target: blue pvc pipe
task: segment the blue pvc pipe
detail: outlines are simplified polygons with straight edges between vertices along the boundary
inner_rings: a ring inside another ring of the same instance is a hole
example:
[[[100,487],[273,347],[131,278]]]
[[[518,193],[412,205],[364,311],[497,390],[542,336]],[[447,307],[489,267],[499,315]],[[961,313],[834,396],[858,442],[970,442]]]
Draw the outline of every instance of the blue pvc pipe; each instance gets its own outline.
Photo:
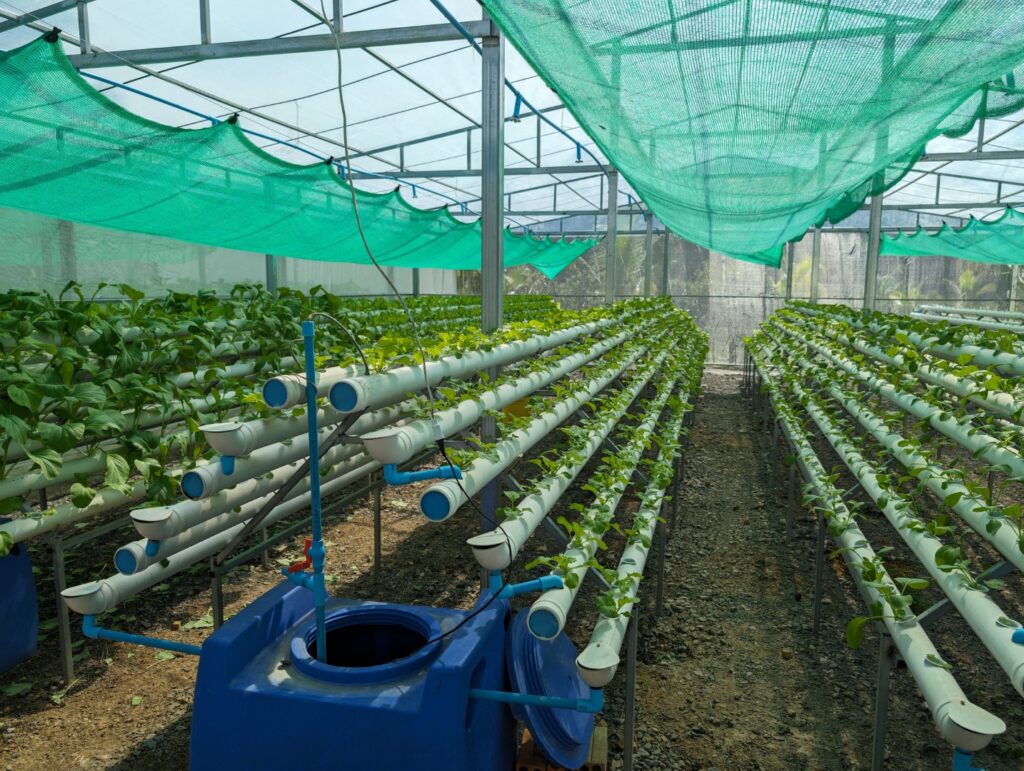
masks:
[[[1017,628],[1012,634],[1011,641],[1016,644],[1024,645],[1024,628]]]
[[[156,540],[148,539],[145,548],[145,554],[150,557],[154,557],[158,554],[160,547],[160,540]]]
[[[589,699],[580,699],[539,695],[471,688],[469,693],[472,698],[508,703],[532,705],[595,714],[603,709],[604,702],[603,689],[599,688],[591,689]]]
[[[149,637],[141,635],[126,633],[99,627],[95,621],[95,615],[88,614],[83,617],[83,634],[92,639],[99,639],[136,644],[154,648],[195,655],[199,655],[202,651],[199,646],[158,638]]]
[[[235,456],[229,455],[221,455],[219,458],[221,470],[226,476],[230,476],[234,473],[235,467]]]
[[[952,767],[953,771],[979,771],[972,763],[972,754],[959,748],[954,748]]]
[[[460,466],[441,466],[435,469],[427,469],[416,471],[399,471],[396,464],[383,464],[383,475],[386,483],[393,486],[398,486],[424,480],[462,478]]]
[[[291,582],[308,589],[313,590],[314,583],[312,574],[304,572],[289,572],[288,568],[282,568],[281,573]]]
[[[491,592],[497,594],[498,599],[507,599],[527,593],[542,592],[554,589],[564,588],[564,582],[561,576],[549,574],[539,578],[519,583],[504,585],[500,571],[489,571],[489,588]]]
[[[309,448],[310,501],[312,525],[312,542],[309,553],[312,563],[312,588],[316,620],[317,656],[319,661],[326,662],[326,625],[325,621],[326,589],[324,574],[325,549],[323,540],[320,477],[319,437],[317,419],[317,377],[314,340],[315,328],[311,319],[302,322],[304,344]]]

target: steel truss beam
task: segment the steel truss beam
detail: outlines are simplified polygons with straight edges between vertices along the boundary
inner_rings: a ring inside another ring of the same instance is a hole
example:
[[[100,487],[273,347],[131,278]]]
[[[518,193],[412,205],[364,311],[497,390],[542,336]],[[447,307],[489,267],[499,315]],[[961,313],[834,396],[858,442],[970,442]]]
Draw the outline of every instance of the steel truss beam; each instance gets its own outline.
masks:
[[[504,176],[584,174],[592,175],[605,173],[598,165],[582,165],[527,167],[505,167]],[[448,169],[446,170],[429,170],[394,172],[384,172],[390,177],[401,179],[411,179],[471,177],[480,177],[482,172],[478,169]],[[355,173],[351,175],[354,180],[374,179],[376,175]],[[567,180],[570,183],[578,180]]]
[[[142,65],[188,61],[196,61],[303,53],[334,50],[336,46],[335,34],[316,34],[284,38],[276,38],[127,50],[76,55],[69,57],[76,68],[95,68],[125,66],[126,62]],[[448,23],[397,28],[345,32],[337,33],[341,48],[346,49],[454,41],[464,41],[462,35]],[[482,37],[490,28],[483,21],[467,21],[462,23],[475,37]]]

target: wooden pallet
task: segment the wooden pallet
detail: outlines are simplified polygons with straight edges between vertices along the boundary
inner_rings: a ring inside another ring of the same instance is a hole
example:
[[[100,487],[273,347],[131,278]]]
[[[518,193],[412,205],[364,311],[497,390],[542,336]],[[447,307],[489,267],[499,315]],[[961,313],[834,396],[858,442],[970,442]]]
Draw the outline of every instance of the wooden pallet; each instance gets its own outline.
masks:
[[[559,766],[551,765],[537,747],[528,730],[524,729],[523,735],[515,768],[516,771],[569,771]],[[583,765],[579,767],[579,771],[606,771],[608,767],[608,740],[607,727],[603,725],[597,725],[594,730],[587,758]]]

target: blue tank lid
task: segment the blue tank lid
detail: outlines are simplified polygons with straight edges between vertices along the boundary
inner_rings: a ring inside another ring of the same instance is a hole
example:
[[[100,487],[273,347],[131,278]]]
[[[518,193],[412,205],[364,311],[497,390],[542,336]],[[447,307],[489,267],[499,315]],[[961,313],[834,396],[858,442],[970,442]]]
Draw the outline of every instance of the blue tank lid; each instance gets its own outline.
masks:
[[[516,614],[509,628],[506,655],[506,663],[513,691],[550,696],[586,699],[590,697],[590,689],[578,675],[575,662],[578,654],[576,647],[564,632],[549,641],[539,640],[529,630],[527,620],[529,608],[524,608]],[[588,713],[530,705],[511,705],[515,716],[526,725],[539,748],[552,764],[567,768],[578,768],[586,761],[596,716]]]

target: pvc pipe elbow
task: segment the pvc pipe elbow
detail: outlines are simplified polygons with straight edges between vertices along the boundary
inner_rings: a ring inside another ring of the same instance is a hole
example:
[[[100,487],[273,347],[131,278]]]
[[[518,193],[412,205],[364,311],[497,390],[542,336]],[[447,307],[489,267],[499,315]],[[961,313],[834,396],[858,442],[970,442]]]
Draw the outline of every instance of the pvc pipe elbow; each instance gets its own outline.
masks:
[[[285,409],[295,406],[306,399],[306,378],[302,375],[291,374],[281,375],[270,379],[265,382],[262,389],[262,396],[267,406],[276,409]]]
[[[975,752],[987,746],[995,736],[1006,732],[1006,725],[1001,719],[979,706],[963,699],[954,699],[940,706],[935,712],[935,721],[942,736],[955,747],[971,752]]]
[[[562,631],[566,622],[566,614],[559,604],[541,596],[531,607],[528,614],[527,623],[530,632],[536,637],[543,640],[553,640]]]
[[[341,380],[333,385],[329,392],[329,401],[339,412],[348,413],[364,409],[369,397],[368,391],[363,381],[357,378],[348,378]]]
[[[256,432],[249,423],[222,422],[204,425],[200,427],[208,444],[220,455],[234,457],[244,457],[250,455],[257,447],[257,439]]]
[[[98,614],[114,606],[118,600],[116,591],[105,581],[92,582],[65,589],[61,594],[70,609],[82,615]]]
[[[375,460],[382,464],[400,464],[410,459],[419,448],[414,440],[401,428],[386,428],[381,430],[367,433],[360,436],[366,450]]]
[[[467,539],[467,544],[471,547],[474,557],[481,566],[489,571],[504,571],[515,558],[519,549],[517,544],[499,528]],[[427,491],[421,499],[421,509],[427,517],[431,518],[424,508],[424,498],[437,490],[437,495],[443,497],[441,491],[444,487],[440,486]]]
[[[610,647],[599,642],[586,647],[576,660],[577,671],[583,681],[592,688],[603,688],[609,684],[616,674],[620,659],[618,653],[611,650]]]
[[[153,540],[159,540],[168,525],[176,516],[175,508],[168,506],[160,506],[133,510],[130,515],[137,532],[145,538]]]

